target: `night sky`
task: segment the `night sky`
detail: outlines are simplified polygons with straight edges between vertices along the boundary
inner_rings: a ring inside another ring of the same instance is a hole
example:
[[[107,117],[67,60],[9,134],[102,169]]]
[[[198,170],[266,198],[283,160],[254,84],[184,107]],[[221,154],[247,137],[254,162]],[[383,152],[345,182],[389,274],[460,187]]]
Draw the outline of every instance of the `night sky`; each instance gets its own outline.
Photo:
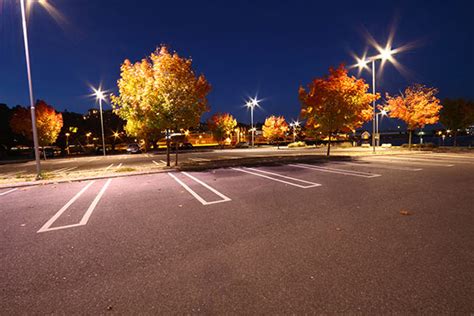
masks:
[[[440,89],[439,97],[461,97],[474,98],[473,62],[474,44],[473,1],[218,1],[94,0],[49,0],[65,18],[60,24],[38,4],[33,5],[29,19],[29,32],[35,98],[45,100],[60,110],[83,112],[95,105],[93,99],[86,97],[90,93],[89,86],[101,83],[104,88],[115,91],[120,65],[126,57],[134,62],[148,55],[162,42],[183,56],[192,57],[195,70],[205,75],[213,87],[209,100],[211,110],[207,116],[218,111],[230,112],[240,121],[247,122],[250,116],[242,106],[245,98],[256,94],[263,99],[262,109],[255,112],[256,119],[261,121],[270,114],[282,114],[288,119],[297,118],[300,108],[297,91],[299,86],[327,73],[327,68],[344,62],[349,65],[355,64],[350,52],[360,55],[368,48],[370,54],[375,54],[364,36],[365,29],[384,46],[392,24],[396,26],[393,48],[416,41],[416,47],[395,57],[411,73],[403,76],[389,63],[377,80],[377,92],[396,93],[415,81]],[[19,0],[0,0],[0,102],[11,106],[28,103],[28,94],[22,37]],[[370,81],[370,75],[367,71],[362,76]]]

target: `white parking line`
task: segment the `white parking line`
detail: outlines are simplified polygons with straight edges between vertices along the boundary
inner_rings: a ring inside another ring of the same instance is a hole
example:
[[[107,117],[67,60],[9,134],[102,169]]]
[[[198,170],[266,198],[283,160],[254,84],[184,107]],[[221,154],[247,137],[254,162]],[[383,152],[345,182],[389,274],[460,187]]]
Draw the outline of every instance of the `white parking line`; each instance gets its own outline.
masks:
[[[80,191],[49,220],[37,231],[37,233],[58,230],[86,225],[90,217],[112,180],[113,179],[108,179],[83,216],[79,223],[61,226],[54,227],[50,227],[79,197],[96,181],[90,182]]]
[[[162,162],[164,164],[166,164],[166,161],[162,160],[159,161]]]
[[[231,156],[219,156],[216,158],[221,159],[238,159],[241,157]]]
[[[231,168],[231,169],[242,172],[250,174],[268,179],[274,181],[286,184],[305,189],[314,187],[321,186],[321,184],[295,178],[286,176],[279,174],[271,172],[261,170],[254,168],[246,168],[247,169],[240,168]],[[280,178],[288,179],[297,182],[309,184],[310,185],[303,185],[295,183],[290,182],[262,174],[261,173],[271,174]],[[253,172],[246,169],[257,171],[258,172]]]
[[[199,162],[207,162],[211,161],[210,159],[200,158],[188,158],[188,160]]]
[[[301,168],[309,169],[323,172],[340,174],[350,176],[352,176],[368,178],[380,177],[382,175],[378,174],[373,174],[364,172],[348,170],[333,168],[317,166],[305,164],[290,164],[290,166]]]
[[[444,158],[450,158],[461,159],[465,160],[474,161],[474,156],[468,156],[464,154],[456,155],[442,154],[438,154],[434,153],[432,154],[423,154],[423,156],[428,156]]]
[[[421,155],[426,159],[427,158],[431,160],[443,162],[452,163],[459,163],[470,164],[474,164],[474,159],[464,158],[460,157],[456,157],[448,156],[450,157],[444,156],[432,155],[426,154]],[[415,158],[418,159],[420,158]]]
[[[121,163],[115,168],[118,169],[122,166],[122,163]]]
[[[65,167],[63,168],[62,168],[55,170],[51,171],[51,173],[59,173],[69,168]]]
[[[171,173],[167,173],[184,188],[202,204],[204,205],[208,205],[225,202],[231,201],[231,199],[200,180],[189,174],[185,172],[181,173],[190,178],[196,182],[200,184],[209,190],[217,195],[223,199],[221,200],[213,201],[209,202],[205,200],[188,186],[174,175]]]
[[[38,233],[43,232],[50,230],[50,227],[73,203],[88,189],[95,181],[91,181],[83,188],[68,202],[49,220],[37,231]]]
[[[362,160],[373,161],[385,161],[393,163],[408,164],[418,164],[436,166],[447,167],[451,167],[455,165],[453,164],[446,164],[436,163],[424,161],[419,161],[408,158],[398,157],[399,158],[391,157],[371,157],[369,158],[365,158]]]
[[[345,162],[332,162],[336,164],[346,165],[350,165],[362,167],[371,167],[375,168],[396,170],[413,171],[420,171],[424,169],[420,168],[400,167],[395,167],[386,165],[370,163],[368,164],[361,163]]]
[[[105,171],[109,170],[114,164],[113,163],[111,164],[107,167],[106,166]]]
[[[100,200],[108,187],[110,184],[112,180],[113,179],[108,179],[107,181],[102,188],[99,193],[95,198],[84,215],[79,224],[80,225],[86,225],[92,213]]]
[[[161,164],[153,160],[152,162],[156,165],[159,166],[163,166]]]
[[[0,193],[0,196],[6,195],[19,189],[15,188],[13,188],[13,189]]]

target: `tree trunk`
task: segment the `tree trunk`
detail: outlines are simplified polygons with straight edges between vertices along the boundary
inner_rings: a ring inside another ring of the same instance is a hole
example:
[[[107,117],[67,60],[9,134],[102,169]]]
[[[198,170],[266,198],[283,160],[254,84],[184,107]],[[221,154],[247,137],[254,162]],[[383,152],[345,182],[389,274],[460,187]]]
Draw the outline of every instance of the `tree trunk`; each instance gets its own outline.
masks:
[[[167,166],[170,167],[170,136],[169,129],[167,129],[166,132],[166,138],[167,154]]]
[[[45,148],[44,146],[42,147],[43,151],[44,160],[46,161],[47,160]]]
[[[454,133],[453,147],[456,147],[457,145],[457,136],[458,132],[456,129]]]
[[[327,156],[330,156],[330,152],[331,140],[331,133],[329,133],[329,136],[327,148]]]
[[[178,154],[179,144],[177,141],[175,144],[175,152],[176,150],[175,157],[175,166],[178,166]]]
[[[412,142],[412,130],[409,130],[409,150],[411,150]]]
[[[280,143],[278,139],[277,141],[277,149],[279,149],[279,143]]]

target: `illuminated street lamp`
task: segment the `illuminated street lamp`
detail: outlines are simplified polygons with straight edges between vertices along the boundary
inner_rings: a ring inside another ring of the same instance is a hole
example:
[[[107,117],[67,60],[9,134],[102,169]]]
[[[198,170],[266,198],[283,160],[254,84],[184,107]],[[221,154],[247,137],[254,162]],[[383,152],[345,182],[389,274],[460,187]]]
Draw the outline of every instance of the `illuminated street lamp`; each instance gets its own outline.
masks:
[[[296,140],[296,135],[297,129],[300,125],[300,122],[298,121],[292,121],[294,122],[290,123],[290,127],[292,127],[293,133],[293,142],[297,141]]]
[[[87,143],[88,146],[89,144],[89,139],[92,134],[93,133],[90,132],[86,133]]]
[[[373,46],[379,51],[379,54],[368,58],[365,57],[365,55],[361,58],[356,57],[357,63],[355,66],[359,68],[359,72],[364,69],[368,69],[367,63],[371,63],[372,81],[372,94],[375,95],[376,91],[375,61],[380,60],[382,67],[386,61],[394,62],[393,57],[397,50],[391,50],[391,39],[384,48],[383,48],[377,44]],[[372,143],[373,151],[375,154],[376,140],[376,133],[378,136],[378,127],[376,127],[377,123],[376,124],[377,117],[375,99],[373,102],[373,121],[372,125],[373,129],[372,138]]]
[[[251,146],[253,149],[254,145],[255,131],[253,120],[253,114],[254,108],[259,106],[259,101],[261,101],[256,99],[258,98],[250,98],[250,100],[246,102],[246,104],[245,106],[251,110]]]
[[[94,94],[99,103],[100,111],[101,126],[102,138],[102,143],[103,147],[102,148],[104,157],[105,156],[106,156],[105,137],[104,129],[103,116],[102,101],[106,100],[105,99],[105,96],[104,91],[102,91],[100,87],[97,89],[93,88]]]
[[[69,145],[69,139],[70,133],[65,133],[66,139],[66,148],[68,155],[70,154]]]
[[[33,137],[35,158],[36,164],[36,180],[41,179],[41,167],[40,160],[39,145],[36,121],[35,107],[33,93],[30,62],[29,54],[28,37],[26,20],[25,7],[25,0],[20,0],[23,33],[25,53],[26,62],[27,68],[27,72],[29,88],[30,105],[32,126]]]

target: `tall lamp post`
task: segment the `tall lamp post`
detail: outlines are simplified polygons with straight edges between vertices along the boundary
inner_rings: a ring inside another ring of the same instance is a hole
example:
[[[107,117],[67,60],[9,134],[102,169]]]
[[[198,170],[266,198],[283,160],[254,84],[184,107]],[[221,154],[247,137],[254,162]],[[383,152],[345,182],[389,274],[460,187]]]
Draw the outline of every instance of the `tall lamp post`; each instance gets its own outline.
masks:
[[[393,59],[393,55],[402,49],[391,49],[391,39],[384,48],[383,48],[377,44],[375,47],[379,52],[379,54],[368,58],[364,56],[361,58],[356,57],[357,63],[355,66],[359,68],[359,70],[368,69],[367,63],[371,63],[372,80],[372,93],[375,94],[376,92],[376,75],[375,62],[381,59],[382,67],[387,60],[393,63],[397,63]],[[378,134],[377,120],[376,105],[374,99],[373,104],[373,110],[372,131],[373,129],[372,137],[372,141],[373,153],[375,153],[376,141],[376,134]]]
[[[92,89],[94,90],[94,94],[99,103],[100,111],[101,128],[102,138],[102,142],[103,148],[102,146],[103,154],[105,157],[106,155],[105,138],[104,131],[103,114],[102,101],[105,100],[105,96],[103,91],[102,91],[100,87],[98,88],[100,89]]]
[[[290,122],[290,127],[292,127],[293,133],[293,142],[297,141],[296,140],[296,137],[297,129],[300,125],[300,122],[299,121],[295,121],[291,123]]]
[[[251,98],[246,104],[247,108],[250,108],[251,112],[251,145],[252,149],[254,147],[255,131],[253,120],[253,114],[254,108],[259,106],[259,101],[255,98]]]
[[[31,114],[32,127],[34,147],[35,158],[36,164],[36,180],[41,179],[41,169],[39,148],[38,133],[37,134],[36,119],[35,108],[33,92],[30,63],[29,53],[28,38],[26,19],[25,8],[25,0],[20,0],[23,33],[25,53],[26,62],[28,79],[29,89],[30,106]]]

